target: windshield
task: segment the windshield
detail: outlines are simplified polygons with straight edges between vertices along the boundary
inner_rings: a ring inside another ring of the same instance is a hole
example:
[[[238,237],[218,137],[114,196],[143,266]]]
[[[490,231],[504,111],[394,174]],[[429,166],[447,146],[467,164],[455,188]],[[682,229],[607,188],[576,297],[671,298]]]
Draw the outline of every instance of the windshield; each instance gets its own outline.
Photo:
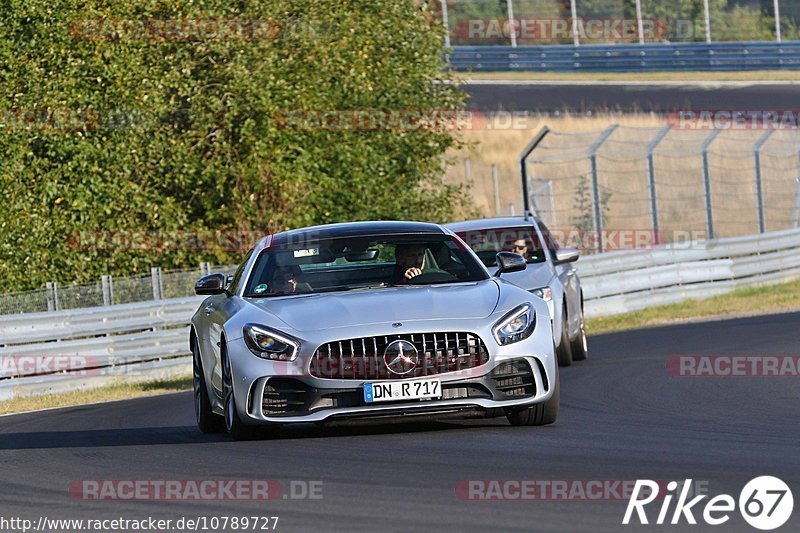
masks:
[[[342,291],[359,289],[366,290],[401,285],[426,285],[448,283],[471,282],[487,279],[486,272],[463,245],[448,235],[385,235],[381,236],[362,236],[303,242],[264,250],[257,259],[245,289],[245,297],[262,297]]]
[[[457,233],[476,253],[486,267],[496,267],[496,254],[501,251],[505,251],[518,253],[524,257],[528,263],[541,263],[546,261],[546,256],[537,233],[533,226],[520,227],[498,228],[480,230],[474,230]]]

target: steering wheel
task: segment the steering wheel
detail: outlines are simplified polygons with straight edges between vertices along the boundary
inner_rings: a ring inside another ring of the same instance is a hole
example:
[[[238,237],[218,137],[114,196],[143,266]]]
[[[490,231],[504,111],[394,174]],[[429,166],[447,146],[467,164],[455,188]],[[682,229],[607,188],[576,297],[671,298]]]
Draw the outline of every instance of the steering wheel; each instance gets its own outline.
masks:
[[[417,276],[411,278],[405,281],[406,284],[419,284],[438,283],[458,281],[458,278],[452,274],[444,270],[438,269],[430,269]]]

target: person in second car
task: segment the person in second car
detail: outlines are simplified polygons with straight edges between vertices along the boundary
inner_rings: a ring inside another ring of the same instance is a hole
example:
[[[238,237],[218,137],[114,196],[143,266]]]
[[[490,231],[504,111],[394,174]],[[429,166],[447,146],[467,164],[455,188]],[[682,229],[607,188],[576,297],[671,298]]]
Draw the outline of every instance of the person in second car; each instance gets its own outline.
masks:
[[[512,250],[515,253],[522,255],[526,261],[530,261],[530,254],[529,254],[526,240],[523,238],[515,240]]]

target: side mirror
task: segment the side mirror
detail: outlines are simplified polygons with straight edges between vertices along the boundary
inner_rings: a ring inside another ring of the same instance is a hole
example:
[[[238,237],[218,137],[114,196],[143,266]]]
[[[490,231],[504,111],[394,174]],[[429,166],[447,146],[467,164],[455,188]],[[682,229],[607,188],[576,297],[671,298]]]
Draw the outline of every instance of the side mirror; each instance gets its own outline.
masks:
[[[197,281],[195,285],[195,293],[198,295],[213,295],[225,293],[225,294],[229,294],[226,288],[226,275],[219,273],[207,275]]]
[[[501,274],[521,271],[526,269],[527,265],[525,258],[521,255],[516,253],[501,251],[496,254],[496,258],[498,269],[495,275],[498,278]]]
[[[558,249],[555,253],[555,264],[562,264],[574,262],[578,260],[580,253],[578,249],[572,248],[564,248]]]

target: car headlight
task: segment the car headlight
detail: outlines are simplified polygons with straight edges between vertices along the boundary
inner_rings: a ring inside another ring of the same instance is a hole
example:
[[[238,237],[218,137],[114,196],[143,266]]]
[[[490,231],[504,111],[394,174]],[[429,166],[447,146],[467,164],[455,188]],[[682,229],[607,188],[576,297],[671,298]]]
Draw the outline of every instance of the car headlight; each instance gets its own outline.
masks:
[[[284,334],[263,326],[254,324],[248,324],[244,326],[244,336],[245,342],[252,353],[265,359],[285,361],[293,361],[296,357],[299,346],[299,342]]]
[[[552,289],[548,286],[544,287],[531,290],[530,292],[540,298],[548,302],[552,301],[553,296],[552,293]]]
[[[496,339],[500,345],[506,345],[516,343],[529,337],[532,333],[535,327],[535,312],[533,308],[530,304],[523,304],[513,310],[498,321],[493,328],[493,332]]]

